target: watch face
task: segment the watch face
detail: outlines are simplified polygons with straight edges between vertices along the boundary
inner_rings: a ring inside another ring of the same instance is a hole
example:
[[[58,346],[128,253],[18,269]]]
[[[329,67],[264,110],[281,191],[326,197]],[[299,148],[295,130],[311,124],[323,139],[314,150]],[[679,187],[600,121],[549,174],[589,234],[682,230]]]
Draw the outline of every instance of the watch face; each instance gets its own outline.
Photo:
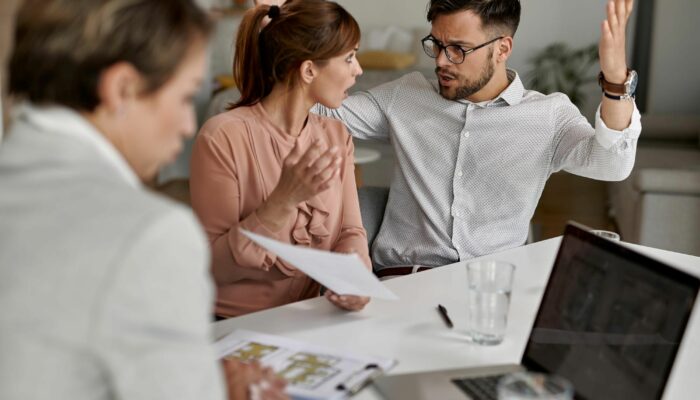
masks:
[[[635,70],[630,70],[628,76],[628,78],[625,84],[627,90],[627,94],[631,96],[635,94],[638,82],[638,76]]]

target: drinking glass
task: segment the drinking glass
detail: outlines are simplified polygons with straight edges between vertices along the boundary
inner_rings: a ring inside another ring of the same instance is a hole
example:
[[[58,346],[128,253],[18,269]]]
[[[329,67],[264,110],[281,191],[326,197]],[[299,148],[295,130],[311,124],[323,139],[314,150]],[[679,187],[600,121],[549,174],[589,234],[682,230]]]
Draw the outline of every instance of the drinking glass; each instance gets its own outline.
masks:
[[[557,376],[538,373],[522,372],[519,372],[507,375],[500,380],[497,387],[498,400],[573,400],[573,386],[565,379]]]
[[[595,229],[596,230],[591,230],[591,233],[604,238],[615,241],[620,241],[620,235],[615,232],[605,230],[601,230]]]
[[[503,261],[488,260],[472,262],[467,265],[468,304],[468,329],[471,340],[475,343],[483,345],[496,345],[502,343],[506,330],[513,276],[515,268],[513,264]]]

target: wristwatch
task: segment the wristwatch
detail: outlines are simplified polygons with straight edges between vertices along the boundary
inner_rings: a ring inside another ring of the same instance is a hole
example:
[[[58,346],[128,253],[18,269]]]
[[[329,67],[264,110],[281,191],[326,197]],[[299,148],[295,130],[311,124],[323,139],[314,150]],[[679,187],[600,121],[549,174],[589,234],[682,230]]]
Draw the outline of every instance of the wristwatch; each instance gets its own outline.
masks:
[[[628,69],[626,79],[624,83],[620,84],[611,83],[606,80],[602,71],[599,73],[598,80],[599,86],[601,86],[603,93],[606,97],[615,100],[626,100],[633,99],[635,94],[638,81],[638,76],[635,70]]]

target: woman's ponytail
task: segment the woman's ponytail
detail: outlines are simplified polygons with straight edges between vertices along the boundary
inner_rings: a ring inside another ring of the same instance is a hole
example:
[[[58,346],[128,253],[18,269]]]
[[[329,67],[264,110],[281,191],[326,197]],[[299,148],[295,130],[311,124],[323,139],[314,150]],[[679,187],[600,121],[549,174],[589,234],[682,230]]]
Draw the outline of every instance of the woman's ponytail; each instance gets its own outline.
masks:
[[[273,83],[268,76],[270,72],[265,70],[260,49],[260,32],[263,27],[263,21],[270,11],[271,6],[263,5],[254,8],[246,12],[243,18],[238,31],[233,62],[233,75],[234,81],[241,94],[240,99],[231,105],[229,109],[256,104],[271,91]]]

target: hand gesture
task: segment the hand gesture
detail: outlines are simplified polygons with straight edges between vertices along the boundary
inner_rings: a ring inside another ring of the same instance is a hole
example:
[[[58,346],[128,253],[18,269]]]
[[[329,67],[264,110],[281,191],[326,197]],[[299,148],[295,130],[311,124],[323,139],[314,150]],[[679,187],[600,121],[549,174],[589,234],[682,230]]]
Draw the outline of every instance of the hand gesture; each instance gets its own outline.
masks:
[[[627,22],[633,10],[633,0],[609,0],[607,7],[607,19],[602,23],[601,30],[601,36],[599,47],[600,67],[607,81],[613,83],[621,84],[625,81],[627,74],[626,51],[625,39]]]
[[[232,359],[223,359],[224,373],[228,391],[228,400],[289,400],[284,391],[286,383],[283,379],[275,375],[273,371],[269,368],[263,368],[257,363],[248,364]]]
[[[301,202],[307,200],[329,188],[332,180],[340,174],[341,157],[336,146],[329,148],[317,140],[302,154],[298,142],[284,161],[280,178],[278,184],[270,195],[270,199],[288,210],[293,208]]]
[[[368,297],[349,295],[339,295],[335,293],[330,290],[326,290],[324,295],[331,303],[340,308],[344,310],[353,311],[358,311],[363,309],[365,305],[369,302],[370,298]]]

